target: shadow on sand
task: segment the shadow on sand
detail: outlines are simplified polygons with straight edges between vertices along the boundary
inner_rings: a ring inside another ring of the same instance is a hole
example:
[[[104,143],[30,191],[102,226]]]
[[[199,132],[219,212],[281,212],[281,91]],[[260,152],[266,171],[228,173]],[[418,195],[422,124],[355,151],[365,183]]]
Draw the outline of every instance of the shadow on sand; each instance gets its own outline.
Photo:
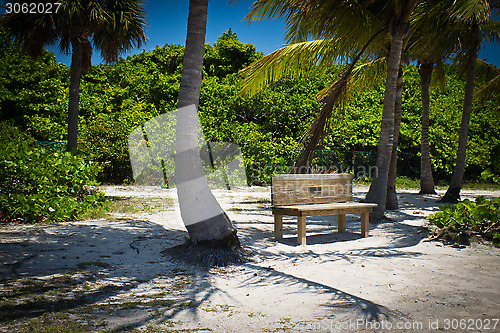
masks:
[[[2,228],[0,249],[2,265],[0,272],[1,299],[0,308],[0,327],[8,327],[13,321],[40,317],[45,313],[58,311],[83,313],[88,306],[111,323],[107,328],[115,331],[173,320],[179,312],[187,311],[196,319],[201,309],[201,305],[214,295],[227,293],[212,283],[212,273],[197,266],[191,261],[184,261],[181,253],[177,259],[160,254],[167,248],[182,244],[187,234],[184,230],[168,230],[157,224],[146,220],[126,219],[114,219],[76,223],[62,224],[24,228]],[[394,213],[392,219],[369,227],[374,235],[381,234],[387,238],[383,246],[372,247],[359,245],[359,217],[348,217],[348,232],[340,234],[336,232],[336,219],[329,217],[314,217],[307,221],[313,232],[307,236],[308,246],[299,250],[274,252],[270,249],[276,245],[272,233],[270,211],[261,205],[249,213],[256,216],[267,215],[267,221],[236,222],[236,226],[242,231],[240,237],[242,244],[250,249],[258,259],[240,265],[248,272],[240,286],[244,288],[257,288],[277,284],[284,287],[299,286],[304,292],[330,295],[331,302],[323,305],[333,312],[358,309],[367,320],[379,321],[390,318],[401,318],[400,314],[381,305],[333,287],[266,266],[267,261],[297,262],[315,260],[319,262],[342,260],[353,262],[360,258],[375,257],[390,257],[413,258],[424,254],[408,249],[426,238],[425,229],[407,222],[423,217],[403,212],[410,208],[431,210],[438,204],[424,196],[413,197],[414,207],[404,197],[400,199],[402,209]],[[143,302],[140,311],[111,306],[112,310],[127,317],[127,322],[114,325],[109,318],[110,307],[97,311],[97,305],[119,298],[128,299],[122,295],[134,290],[153,285],[160,280],[162,289],[173,291],[164,297],[172,297],[172,302],[158,303]],[[289,227],[281,244],[296,250],[296,228],[293,219],[284,224]],[[348,242],[356,244],[351,250],[342,252],[336,249],[338,244]],[[188,281],[176,291],[175,284],[179,276],[189,276]],[[89,281],[101,282],[100,288],[86,287]],[[322,246],[321,251],[316,251],[317,245]]]

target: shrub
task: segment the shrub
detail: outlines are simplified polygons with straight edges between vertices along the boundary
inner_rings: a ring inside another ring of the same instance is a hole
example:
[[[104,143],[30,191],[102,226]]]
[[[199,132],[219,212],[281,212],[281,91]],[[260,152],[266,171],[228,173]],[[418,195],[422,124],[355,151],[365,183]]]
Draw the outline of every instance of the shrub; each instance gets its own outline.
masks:
[[[35,222],[44,221],[48,222],[70,220],[95,209],[102,207],[106,204],[103,193],[90,191],[87,185],[97,185],[95,178],[100,168],[96,163],[85,162],[82,158],[68,153],[52,153],[36,145],[36,141],[32,137],[5,123],[0,123],[0,219],[6,221],[20,220],[26,222]]]
[[[102,170],[97,176],[97,180],[101,182],[117,183],[118,184],[132,180],[132,173],[128,149],[128,129],[124,123],[116,120],[111,116],[104,114],[100,114],[96,119],[82,129],[81,133],[79,149],[80,153],[93,163],[97,163],[102,166]]]
[[[452,206],[449,204],[439,206],[441,212],[430,215],[427,219],[429,219],[431,224],[437,226],[440,230],[438,236],[448,241],[456,242],[466,244],[469,242],[469,236],[474,234],[489,240],[492,240],[494,244],[500,245],[500,198],[495,198],[489,201],[483,197],[478,197],[475,202],[466,199]]]

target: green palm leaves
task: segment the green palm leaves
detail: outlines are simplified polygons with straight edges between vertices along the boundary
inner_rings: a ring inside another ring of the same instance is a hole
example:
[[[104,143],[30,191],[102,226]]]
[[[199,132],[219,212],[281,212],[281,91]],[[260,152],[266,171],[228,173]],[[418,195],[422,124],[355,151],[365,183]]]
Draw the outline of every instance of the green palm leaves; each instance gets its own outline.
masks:
[[[339,49],[344,42],[331,39],[323,39],[287,45],[277,50],[253,63],[239,72],[239,74],[243,79],[240,86],[240,91],[242,95],[252,96],[264,88],[264,87],[277,81],[284,76],[295,77],[299,75],[302,70],[315,65],[328,65],[332,63],[332,58],[340,60],[339,53]]]
[[[108,63],[116,61],[119,55],[133,47],[139,47],[146,41],[145,30],[146,24],[142,1],[138,0],[99,1],[93,0],[68,1],[62,0],[62,4],[57,13],[48,14],[42,13],[31,14],[15,13],[5,14],[2,18],[2,22],[9,28],[14,39],[29,54],[37,56],[44,46],[58,42],[61,51],[68,53],[72,52],[71,38],[91,39],[91,44],[86,45],[86,56],[90,58],[93,48],[100,50],[102,58]]]

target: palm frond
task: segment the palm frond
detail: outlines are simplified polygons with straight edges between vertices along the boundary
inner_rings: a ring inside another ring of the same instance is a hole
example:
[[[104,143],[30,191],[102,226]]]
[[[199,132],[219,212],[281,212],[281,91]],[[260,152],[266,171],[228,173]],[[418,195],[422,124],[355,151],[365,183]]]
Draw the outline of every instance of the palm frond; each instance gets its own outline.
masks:
[[[446,78],[444,66],[444,62],[441,60],[437,60],[439,61],[436,61],[431,81],[431,87],[437,87],[442,91],[444,91],[446,82]]]
[[[411,25],[419,28],[414,31],[408,44],[408,49],[413,59],[430,61],[435,62],[440,59],[449,57],[459,49],[460,39],[465,33],[458,28],[460,26],[457,22],[457,17],[450,14],[448,10],[450,6],[449,1],[438,2],[437,3],[425,1],[417,6],[411,20]]]
[[[93,38],[94,46],[101,50],[101,56],[106,63],[116,62],[119,56],[128,50],[135,47],[139,47],[146,42],[145,30],[147,25],[145,19],[145,13],[143,7],[143,1],[139,0],[119,0],[108,2],[105,11],[107,13],[106,24],[97,26]]]
[[[469,20],[473,20],[477,22],[482,22],[486,21],[489,17],[491,10],[490,6],[489,1],[485,0],[455,0],[449,8],[448,10],[450,14],[457,17],[461,19]]]
[[[302,7],[292,13],[287,21],[287,30],[285,38],[290,42],[298,42],[313,38],[314,39],[342,38],[350,39],[351,43],[355,44],[359,47],[367,41],[374,32],[384,25],[383,18],[374,14],[373,10],[375,5],[375,1],[325,1],[310,0],[302,2]]]
[[[2,15],[2,23],[9,28],[16,42],[30,54],[37,56],[44,47],[59,41],[59,47],[62,52],[71,53],[72,47],[72,40],[83,44],[84,52],[84,67],[90,66],[90,60],[92,52],[92,45],[88,43],[88,39],[92,36],[93,46],[101,51],[102,58],[109,63],[117,60],[119,55],[134,47],[139,47],[146,41],[145,30],[146,24],[143,0],[117,0],[113,1],[95,0],[59,0],[62,4],[58,13],[48,14],[14,13]]]
[[[287,23],[285,39],[291,44],[299,43],[309,40],[328,39],[339,40],[343,39],[349,41],[349,49],[354,50],[359,50],[381,26],[385,25],[384,21],[385,17],[374,14],[376,7],[387,7],[384,1],[362,0],[351,1],[287,0],[256,0],[253,5],[251,11],[244,19],[250,22],[256,22],[264,20],[281,19]]]
[[[347,83],[349,88],[346,93],[346,97],[347,99],[355,97],[371,87],[373,87],[378,85],[385,80],[386,64],[386,57],[381,57],[376,59],[366,62],[354,68],[350,79]],[[315,98],[318,100],[322,100],[327,98],[337,86],[337,81],[335,81],[317,93]]]
[[[474,98],[478,101],[485,101],[491,99],[498,98],[500,95],[500,70],[496,67],[482,60],[478,59],[477,63],[478,69],[489,71],[493,75],[497,75],[494,77],[474,92]]]
[[[242,20],[248,20],[249,23],[254,22],[260,22],[264,20],[271,20],[284,18],[285,19],[291,15],[287,13],[294,11],[293,8],[300,8],[299,4],[292,5],[293,1],[271,0],[256,0],[251,7],[251,11]]]
[[[54,44],[58,38],[55,22],[57,21],[57,14],[43,14],[37,13],[33,14],[20,12],[18,13],[12,12],[1,16],[2,25],[8,28],[14,40],[25,52],[34,57],[38,56],[46,45]],[[12,4],[18,1],[10,1]]]
[[[500,22],[496,22],[490,19],[488,21],[480,26],[481,33],[486,37],[484,38],[491,42],[500,41]]]
[[[329,40],[317,40],[287,45],[256,61],[240,71],[238,75],[243,78],[240,83],[240,95],[253,96],[265,86],[275,82],[285,76],[296,77],[304,68],[314,65],[327,65],[343,59],[337,49],[345,47],[346,41]]]
[[[386,56],[381,56],[381,57],[358,66],[354,69],[352,74],[352,78],[349,84],[349,93],[348,98],[352,98],[357,96],[372,87],[379,86],[385,82],[386,77],[387,65]]]

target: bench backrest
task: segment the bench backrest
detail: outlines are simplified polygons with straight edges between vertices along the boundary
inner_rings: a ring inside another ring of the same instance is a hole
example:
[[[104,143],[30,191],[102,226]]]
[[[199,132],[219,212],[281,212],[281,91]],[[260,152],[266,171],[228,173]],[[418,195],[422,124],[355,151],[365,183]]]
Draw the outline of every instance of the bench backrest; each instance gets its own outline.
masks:
[[[272,183],[271,200],[273,206],[323,203],[352,201],[352,181],[353,175],[348,173],[342,174],[281,174],[272,176]]]

